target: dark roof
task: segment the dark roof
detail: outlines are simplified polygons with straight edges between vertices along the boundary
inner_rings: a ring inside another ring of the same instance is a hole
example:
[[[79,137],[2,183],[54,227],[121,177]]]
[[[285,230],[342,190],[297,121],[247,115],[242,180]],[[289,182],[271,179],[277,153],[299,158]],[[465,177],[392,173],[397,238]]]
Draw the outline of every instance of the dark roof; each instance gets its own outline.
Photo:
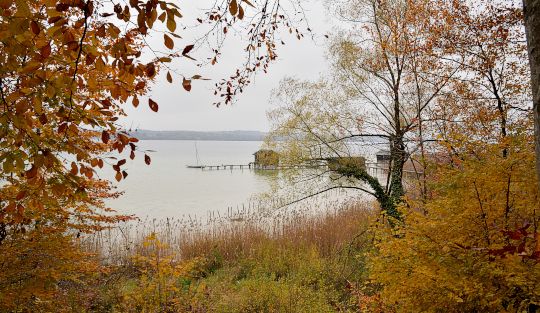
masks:
[[[252,154],[255,155],[261,153],[277,153],[276,151],[268,149],[261,149]]]

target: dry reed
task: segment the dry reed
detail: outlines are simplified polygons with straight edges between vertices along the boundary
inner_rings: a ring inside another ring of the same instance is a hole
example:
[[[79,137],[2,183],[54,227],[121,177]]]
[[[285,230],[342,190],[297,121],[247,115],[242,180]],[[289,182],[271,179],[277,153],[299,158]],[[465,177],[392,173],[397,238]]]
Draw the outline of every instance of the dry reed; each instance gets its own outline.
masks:
[[[126,223],[83,238],[82,245],[86,250],[97,253],[105,264],[128,264],[134,254],[145,255],[149,253],[143,243],[145,238],[153,234],[167,247],[169,253],[180,259],[186,259],[203,256],[218,255],[225,261],[233,261],[240,258],[252,256],[261,245],[270,242],[274,245],[291,248],[309,245],[315,247],[323,255],[334,253],[349,243],[361,232],[366,230],[374,214],[373,205],[366,202],[350,201],[339,203],[331,200],[325,201],[318,199],[312,203],[317,207],[305,204],[287,207],[277,210],[263,210],[259,207],[250,206],[237,210],[230,209],[222,216],[216,213],[209,214],[206,220],[189,216],[181,219],[147,219]]]

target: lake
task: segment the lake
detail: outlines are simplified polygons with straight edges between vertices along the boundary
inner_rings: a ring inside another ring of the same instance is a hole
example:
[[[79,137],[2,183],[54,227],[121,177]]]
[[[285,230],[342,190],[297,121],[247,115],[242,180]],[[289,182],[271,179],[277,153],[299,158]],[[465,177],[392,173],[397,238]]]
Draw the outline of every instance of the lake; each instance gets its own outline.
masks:
[[[331,186],[331,181],[326,178],[302,180],[310,176],[310,172],[304,170],[303,177],[298,178],[299,182],[293,188],[282,186],[277,193],[270,193],[272,183],[276,183],[277,171],[270,170],[228,169],[215,170],[187,168],[186,165],[197,165],[196,151],[199,156],[199,165],[247,164],[254,161],[253,153],[261,148],[263,142],[257,141],[194,141],[172,140],[141,140],[138,145],[139,150],[154,150],[148,153],[151,157],[151,165],[145,165],[143,153],[138,153],[135,160],[128,160],[124,167],[130,176],[116,184],[113,170],[107,167],[103,176],[115,182],[116,190],[124,193],[120,198],[107,200],[107,205],[115,209],[121,214],[133,214],[141,218],[180,218],[191,217],[206,218],[210,212],[224,214],[230,209],[235,211],[254,206],[261,209],[261,194],[272,195],[270,199],[266,197],[262,206],[264,210],[275,208]],[[334,207],[337,203],[365,197],[357,191],[335,189],[317,197],[309,198],[310,204],[303,201],[296,206],[314,211],[328,207]],[[367,157],[373,156],[378,147],[363,144],[355,146],[358,154],[362,150]],[[287,210],[293,209],[290,205]]]
[[[263,142],[249,141],[197,141],[163,140],[144,140],[139,142],[138,146],[139,150],[155,150],[147,154],[151,156],[152,161],[150,166],[146,165],[142,154],[138,154],[134,161],[129,160],[125,166],[129,176],[116,185],[118,191],[125,192],[120,198],[108,200],[107,204],[123,214],[134,214],[140,217],[162,218],[167,217],[182,217],[182,215],[205,215],[210,211],[226,211],[228,207],[235,207],[250,203],[255,195],[268,191],[270,178],[267,171],[253,171],[248,169],[206,170],[186,168],[186,165],[197,165],[196,149],[200,158],[199,164],[211,165],[232,164],[247,164],[253,161],[253,155],[261,146]],[[106,177],[112,178],[112,171],[104,173]]]

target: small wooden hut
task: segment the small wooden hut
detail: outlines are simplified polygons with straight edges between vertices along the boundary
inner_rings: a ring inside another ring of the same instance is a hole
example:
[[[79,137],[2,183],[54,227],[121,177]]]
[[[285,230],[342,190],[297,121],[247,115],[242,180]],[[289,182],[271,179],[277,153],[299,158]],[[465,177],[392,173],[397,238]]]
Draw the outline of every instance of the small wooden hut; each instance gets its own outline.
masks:
[[[266,149],[261,149],[253,154],[255,159],[254,158],[254,162],[255,166],[264,167],[277,167],[279,164],[279,153],[275,151]]]

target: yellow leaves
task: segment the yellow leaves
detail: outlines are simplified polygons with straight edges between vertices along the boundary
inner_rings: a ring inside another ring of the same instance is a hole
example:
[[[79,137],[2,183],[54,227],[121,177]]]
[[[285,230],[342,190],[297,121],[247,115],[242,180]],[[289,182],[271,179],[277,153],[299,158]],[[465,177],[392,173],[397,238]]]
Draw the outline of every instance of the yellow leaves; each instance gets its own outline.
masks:
[[[176,22],[173,15],[169,14],[168,13],[166,25],[167,29],[171,32],[174,32],[176,29]]]
[[[502,142],[508,149],[508,157],[502,157],[500,153],[501,145],[497,143],[476,142],[477,154],[463,157],[460,166],[449,167],[444,164],[435,164],[436,179],[432,183],[434,197],[422,202],[409,200],[409,207],[421,209],[408,211],[403,237],[396,238],[390,234],[382,234],[380,238],[379,251],[372,256],[373,278],[384,285],[383,298],[388,304],[397,304],[400,309],[406,311],[422,311],[435,308],[457,311],[467,306],[479,311],[503,311],[502,303],[515,301],[514,287],[520,286],[523,298],[533,297],[531,287],[540,284],[539,278],[529,274],[539,268],[534,258],[535,245],[531,239],[528,243],[524,238],[530,235],[529,226],[521,223],[532,220],[538,192],[536,178],[530,174],[534,167],[534,161],[531,138],[526,135],[517,135],[511,140]],[[461,141],[475,139],[459,137]],[[505,199],[513,199],[511,204]]]
[[[41,67],[42,65],[42,63],[40,61],[36,60],[32,60],[25,64],[24,66],[21,70],[21,73],[24,74],[29,73],[35,71]]]
[[[161,241],[154,232],[145,237],[140,248],[138,253],[133,256],[131,260],[134,265],[142,274],[133,287],[124,294],[135,307],[153,308],[156,307],[166,299],[172,299],[171,295],[175,294],[181,290],[181,286],[178,284],[182,277],[190,279],[190,272],[197,268],[200,264],[202,260],[196,259],[185,262],[178,261],[177,257],[169,246]]]
[[[97,262],[91,255],[81,252],[68,236],[48,233],[39,234],[36,230],[26,229],[27,239],[12,238],[8,244],[3,244],[0,248],[0,262],[2,266],[0,276],[0,284],[5,285],[0,296],[0,310],[7,312],[17,311],[24,307],[28,308],[28,311],[36,310],[43,311],[58,311],[57,307],[51,304],[60,301],[61,295],[53,286],[58,278],[64,281],[77,282],[86,275],[90,275],[96,272]],[[10,281],[18,281],[22,284],[9,284]],[[34,301],[37,297],[41,301]]]
[[[16,8],[17,8],[16,15],[18,17],[29,17],[31,14],[30,8],[27,1],[23,0],[15,0]]]
[[[105,62],[103,61],[102,57],[98,57],[96,61],[95,62],[95,66],[96,70],[101,72],[106,70]]]

